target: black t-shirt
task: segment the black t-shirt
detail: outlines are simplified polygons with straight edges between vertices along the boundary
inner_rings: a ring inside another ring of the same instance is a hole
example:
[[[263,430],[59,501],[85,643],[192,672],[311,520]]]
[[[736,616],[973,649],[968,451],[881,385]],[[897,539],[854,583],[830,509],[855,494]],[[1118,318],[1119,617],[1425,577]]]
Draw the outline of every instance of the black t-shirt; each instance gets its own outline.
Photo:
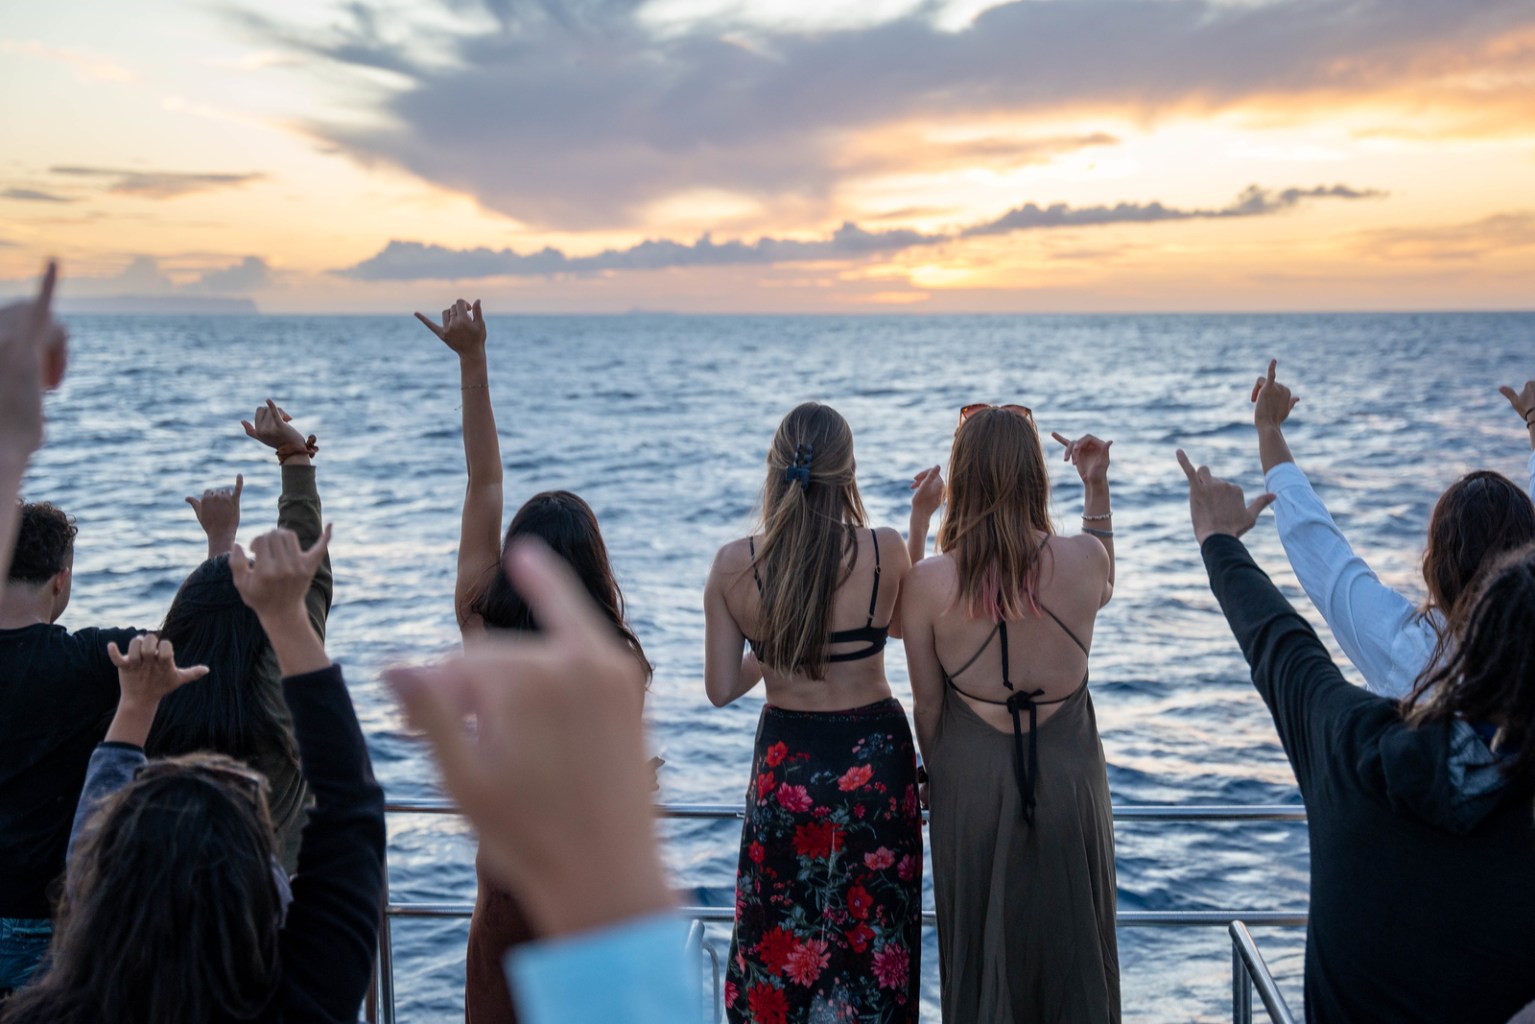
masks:
[[[138,630],[87,628],[72,634],[59,625],[39,625],[0,631],[0,917],[51,918],[50,886],[63,872],[69,832],[91,752],[104,736],[118,701],[118,675],[106,651],[112,641],[125,650]]]
[[[1212,588],[1251,667],[1253,681],[1272,715],[1307,808],[1311,859],[1310,905],[1305,966],[1305,1006],[1307,1021],[1409,1024],[1503,1024],[1535,996],[1535,804],[1531,793],[1506,785],[1476,795],[1453,765],[1465,763],[1457,746],[1467,732],[1443,721],[1409,729],[1396,702],[1367,692],[1344,679],[1310,625],[1293,609],[1234,537],[1219,535],[1207,539],[1202,549]]]

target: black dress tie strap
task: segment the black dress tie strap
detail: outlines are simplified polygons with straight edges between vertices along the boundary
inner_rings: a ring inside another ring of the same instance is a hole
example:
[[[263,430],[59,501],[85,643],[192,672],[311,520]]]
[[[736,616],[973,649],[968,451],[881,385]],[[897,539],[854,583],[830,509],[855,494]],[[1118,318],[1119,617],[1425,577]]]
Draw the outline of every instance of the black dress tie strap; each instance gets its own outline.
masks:
[[[1004,687],[1012,692],[1005,704],[1011,716],[1013,726],[1015,779],[1018,787],[1023,817],[1027,824],[1033,825],[1035,805],[1035,782],[1038,773],[1037,752],[1037,704],[1035,699],[1044,693],[1043,688],[1028,692],[1015,690],[1010,680],[1008,664],[1009,660],[1008,636],[1005,622],[999,622],[998,634],[1002,665],[1002,682]],[[1026,762],[1021,722],[1021,715],[1026,710],[1028,715],[1029,727],[1027,758]]]

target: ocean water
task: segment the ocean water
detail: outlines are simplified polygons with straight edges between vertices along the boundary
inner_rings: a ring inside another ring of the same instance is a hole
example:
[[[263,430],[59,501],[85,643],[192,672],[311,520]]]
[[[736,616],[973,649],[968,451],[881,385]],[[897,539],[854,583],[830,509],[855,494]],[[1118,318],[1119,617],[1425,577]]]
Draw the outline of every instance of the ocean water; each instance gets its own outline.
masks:
[[[1421,595],[1417,563],[1432,501],[1462,471],[1490,466],[1523,481],[1528,441],[1495,388],[1535,374],[1535,315],[1382,315],[951,317],[499,317],[491,314],[491,371],[506,472],[507,516],[532,492],[563,487],[582,493],[597,511],[639,634],[657,669],[647,711],[666,801],[739,803],[746,783],[760,691],[723,710],[703,696],[701,586],[716,547],[750,529],[767,445],[782,414],[806,398],[834,404],[854,427],[862,493],[875,523],[905,527],[912,474],[946,458],[958,407],[973,400],[1031,404],[1042,431],[1112,437],[1119,585],[1098,623],[1091,663],[1092,687],[1116,803],[1295,803],[1299,797],[1269,720],[1207,586],[1190,529],[1176,446],[1257,493],[1261,485],[1247,393],[1271,355],[1302,400],[1288,432],[1296,454],[1354,543],[1386,581]],[[73,320],[73,366],[64,388],[50,400],[48,442],[29,472],[27,496],[61,503],[79,520],[75,591],[64,625],[155,625],[205,544],[184,496],[246,476],[243,541],[273,523],[280,476],[274,459],[238,426],[269,395],[319,438],[319,485],[335,535],[336,596],[328,648],[345,667],[380,779],[393,798],[438,796],[433,766],[378,680],[382,666],[441,655],[457,646],[451,594],[463,474],[456,358],[409,317],[84,317]],[[1308,865],[1303,824],[1166,825],[1141,823],[1118,828],[1120,909],[1305,909]],[[1229,1020],[1229,943],[1218,929],[1122,929],[1120,943],[1126,1021]],[[406,920],[393,926],[401,1021],[461,1020],[465,921]],[[390,884],[396,900],[471,900],[473,835],[456,819],[401,816],[390,821]],[[739,832],[734,822],[666,824],[670,867],[692,900],[730,905]],[[1303,934],[1296,929],[1258,929],[1258,941],[1298,1010]],[[1289,571],[1268,521],[1248,535],[1254,553],[1329,638]],[[1081,488],[1069,465],[1052,460],[1057,523],[1075,529]],[[938,1020],[936,939],[924,947],[926,1020]],[[885,656],[895,694],[910,705],[900,644]]]

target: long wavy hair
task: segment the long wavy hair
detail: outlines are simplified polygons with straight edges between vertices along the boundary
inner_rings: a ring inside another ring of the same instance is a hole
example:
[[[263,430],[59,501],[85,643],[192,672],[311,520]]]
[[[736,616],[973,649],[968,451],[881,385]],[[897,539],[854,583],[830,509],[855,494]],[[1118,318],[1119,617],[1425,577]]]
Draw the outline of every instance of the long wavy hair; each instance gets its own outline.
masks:
[[[938,533],[938,549],[954,558],[967,615],[1002,622],[1040,614],[1037,595],[1042,540],[1055,533],[1049,515],[1050,482],[1041,443],[1033,420],[1008,409],[995,408],[976,412],[962,422],[955,435],[949,466],[947,509]]]
[[[1433,656],[1420,675],[1420,680],[1432,673],[1447,657],[1453,631],[1447,624],[1454,619],[1464,596],[1474,590],[1474,584],[1485,567],[1497,561],[1502,554],[1535,542],[1535,502],[1513,482],[1498,472],[1482,470],[1464,474],[1439,497],[1430,519],[1428,538],[1421,564],[1428,596],[1421,610],[1436,625],[1440,629]]]
[[[1404,720],[1415,726],[1457,718],[1496,725],[1495,748],[1517,751],[1503,768],[1511,780],[1526,791],[1535,790],[1535,625],[1535,544],[1504,555],[1481,575],[1477,585],[1459,600],[1449,631],[1454,640],[1444,662],[1425,675],[1403,705]]]
[[[781,421],[768,452],[760,528],[763,536],[752,567],[761,581],[757,652],[763,663],[783,673],[799,672],[822,679],[827,661],[827,637],[835,590],[851,575],[857,550],[855,529],[866,524],[867,517],[856,483],[852,432],[844,418],[831,407],[810,401],[795,408]],[[803,480],[787,471],[804,469]]]
[[[48,970],[32,985],[18,992],[0,1014],[6,1024],[229,1024],[255,1019],[271,1000],[280,979],[279,942],[281,903],[272,872],[273,830],[260,779],[229,759],[210,754],[153,763],[140,777],[106,799],[82,835],[69,866],[69,884],[56,920]]]
[[[648,680],[650,667],[638,637],[628,623],[625,599],[616,578],[596,516],[588,503],[572,492],[561,490],[538,493],[527,500],[518,510],[509,525],[502,546],[502,558],[471,606],[471,610],[480,615],[488,629],[537,631],[538,627],[531,609],[500,567],[510,546],[517,537],[536,536],[570,565],[593,601],[602,610],[620,636],[646,667]]]
[[[270,686],[255,685],[263,673],[276,671],[275,666],[261,667],[272,658],[270,643],[256,615],[245,605],[233,583],[226,554],[205,561],[191,573],[179,589],[160,628],[160,636],[174,644],[177,662],[183,666],[206,664],[211,672],[194,686],[180,687],[161,702],[145,748],[151,757],[179,755],[209,749],[244,760],[276,752],[297,767],[298,755],[282,695]]]

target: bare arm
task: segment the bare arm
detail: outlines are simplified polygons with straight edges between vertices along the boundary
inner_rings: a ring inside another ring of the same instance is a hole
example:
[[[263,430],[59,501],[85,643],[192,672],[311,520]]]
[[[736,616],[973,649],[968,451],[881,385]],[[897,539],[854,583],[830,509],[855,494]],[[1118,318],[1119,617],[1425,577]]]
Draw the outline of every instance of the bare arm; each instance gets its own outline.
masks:
[[[1052,433],[1052,437],[1065,448],[1062,458],[1073,463],[1084,485],[1083,533],[1097,539],[1108,554],[1108,568],[1106,581],[1099,602],[1099,607],[1106,605],[1112,598],[1115,579],[1115,555],[1108,471],[1112,441],[1104,441],[1090,434],[1071,440],[1058,433]]]
[[[913,697],[913,713],[916,725],[916,735],[925,760],[929,760],[933,742],[941,723],[943,672],[937,656],[933,613],[927,593],[930,584],[915,567],[903,583],[903,597],[901,611],[901,635],[903,639]]]
[[[462,631],[478,631],[481,625],[470,606],[495,570],[500,558],[500,536],[503,507],[503,471],[496,423],[489,389],[485,323],[478,299],[471,305],[462,299],[443,312],[440,326],[418,312],[414,315],[458,355],[460,364],[463,439],[468,477],[463,507],[455,589],[455,611]]]
[[[714,707],[723,707],[749,692],[762,679],[762,669],[751,652],[742,653],[746,637],[730,611],[726,598],[729,587],[740,575],[728,563],[728,546],[717,555],[705,588],[704,601],[706,635],[705,682],[706,693]]]
[[[907,543],[907,550],[910,563],[914,566],[926,556],[927,541],[932,518],[944,499],[944,483],[939,466],[935,465],[919,472],[911,484],[913,495]]]
[[[32,454],[41,446],[43,438],[43,391],[57,386],[65,372],[66,336],[62,327],[51,317],[50,305],[57,274],[56,265],[49,263],[37,298],[0,308],[0,593],[7,578],[19,521],[18,498],[25,469]]]

